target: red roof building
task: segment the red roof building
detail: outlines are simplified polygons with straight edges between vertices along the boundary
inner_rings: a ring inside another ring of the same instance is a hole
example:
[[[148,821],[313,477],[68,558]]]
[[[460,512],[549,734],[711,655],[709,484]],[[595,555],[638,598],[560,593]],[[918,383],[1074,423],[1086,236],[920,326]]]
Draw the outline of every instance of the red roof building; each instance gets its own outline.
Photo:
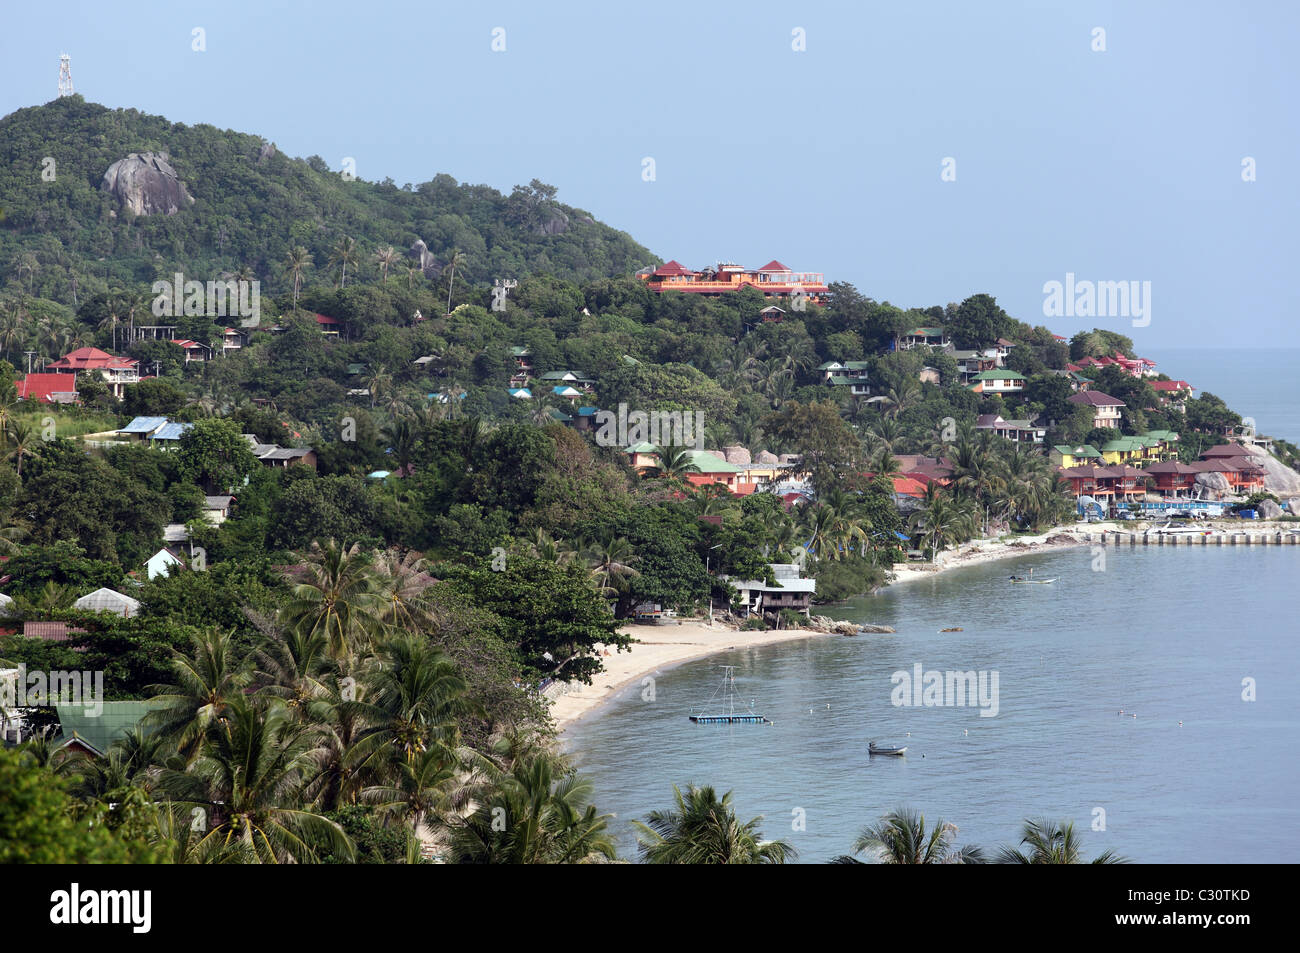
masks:
[[[98,373],[109,385],[115,397],[123,398],[125,385],[139,383],[138,360],[112,355],[94,347],[81,347],[46,365],[46,371],[78,373]]]
[[[776,259],[757,269],[746,268],[732,263],[719,263],[716,267],[693,272],[674,260],[652,269],[647,268],[637,272],[637,278],[646,282],[650,290],[657,292],[673,291],[714,296],[737,291],[745,287],[755,287],[768,297],[789,297],[797,293],[802,294],[815,303],[822,303],[829,290],[822,273],[794,272]]]
[[[74,403],[77,399],[76,374],[36,373],[27,375],[16,384],[19,399],[35,400],[48,403]]]

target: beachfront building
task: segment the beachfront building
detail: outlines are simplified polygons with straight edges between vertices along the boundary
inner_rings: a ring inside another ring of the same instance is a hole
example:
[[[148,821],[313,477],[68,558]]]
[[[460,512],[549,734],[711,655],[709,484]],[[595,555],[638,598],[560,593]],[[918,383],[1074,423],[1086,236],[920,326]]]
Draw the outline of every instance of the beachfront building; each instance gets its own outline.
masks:
[[[750,286],[763,293],[765,297],[790,297],[800,293],[815,304],[822,303],[829,291],[822,273],[796,272],[775,259],[758,269],[751,269],[729,262],[719,263],[716,267],[694,271],[673,260],[654,268],[647,268],[637,272],[636,277],[644,282],[650,290],[659,293],[669,291],[714,296],[735,292]],[[766,321],[775,319],[766,314],[761,317]]]
[[[971,383],[966,386],[975,393],[1014,393],[1024,390],[1026,377],[1018,372],[1002,369],[994,369],[980,372],[972,377]]]
[[[1121,409],[1127,405],[1122,401],[1098,391],[1088,390],[1073,394],[1067,399],[1069,403],[1091,408],[1093,415],[1093,428],[1119,428],[1121,417]]]
[[[1110,501],[1118,502],[1139,499],[1145,494],[1144,471],[1128,466],[1108,467],[1084,464],[1068,468],[1057,468],[1060,475],[1070,483],[1075,496],[1089,496],[1103,503]]]
[[[1153,478],[1155,491],[1166,496],[1179,497],[1190,495],[1195,485],[1195,478],[1199,470],[1194,466],[1175,460],[1170,460],[1152,464],[1145,469],[1146,473]]]
[[[1195,462],[1190,465],[1200,473],[1213,474],[1221,474],[1227,482],[1231,492],[1247,495],[1265,489],[1266,467],[1261,463],[1245,455],[1237,457],[1215,456]]]
[[[777,585],[768,585],[764,580],[739,580],[726,576],[721,576],[737,591],[733,605],[737,606],[743,614],[761,616],[768,613],[774,614],[783,609],[791,609],[809,616],[812,598],[816,587],[815,579],[803,579],[799,577],[799,565],[795,563],[785,564],[769,564]]]

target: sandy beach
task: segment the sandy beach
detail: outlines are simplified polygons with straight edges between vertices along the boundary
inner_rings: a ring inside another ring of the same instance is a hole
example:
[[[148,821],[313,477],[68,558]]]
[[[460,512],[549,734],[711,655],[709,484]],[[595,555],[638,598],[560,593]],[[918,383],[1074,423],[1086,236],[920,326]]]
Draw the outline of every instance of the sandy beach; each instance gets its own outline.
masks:
[[[740,631],[697,621],[683,621],[675,625],[631,625],[622,629],[639,640],[630,651],[614,652],[603,658],[604,671],[594,677],[591,685],[575,684],[569,693],[557,697],[552,703],[552,715],[557,727],[562,731],[578,719],[596,709],[616,695],[626,685],[664,668],[732,649],[750,647],[797,639],[842,637],[805,629]]]
[[[1037,536],[1020,536],[1006,541],[997,539],[973,540],[941,553],[936,567],[927,563],[897,564],[893,567],[895,578],[891,585],[933,577],[936,573],[1015,557],[1055,551],[1088,544],[1076,534],[1078,526],[1056,526]],[[1088,532],[1117,529],[1118,523],[1089,524]]]

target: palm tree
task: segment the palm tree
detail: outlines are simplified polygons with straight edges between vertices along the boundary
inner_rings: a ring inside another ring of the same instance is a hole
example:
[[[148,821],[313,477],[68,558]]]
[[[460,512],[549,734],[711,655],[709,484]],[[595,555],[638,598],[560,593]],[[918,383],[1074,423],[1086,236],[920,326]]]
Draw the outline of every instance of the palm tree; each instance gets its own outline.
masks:
[[[1040,818],[1026,820],[1020,845],[1028,845],[1030,851],[1026,853],[1011,847],[1002,847],[997,853],[995,862],[1014,864],[1081,864],[1081,844],[1074,830],[1073,822],[1058,822]],[[1107,850],[1087,864],[1129,864],[1127,859],[1115,854],[1112,850]]]
[[[367,694],[362,710],[366,719],[375,727],[366,735],[367,745],[389,752],[393,761],[411,762],[435,743],[454,744],[458,734],[458,718],[468,707],[463,697],[467,686],[454,663],[422,636],[402,633],[390,636],[378,648],[373,660],[375,666],[366,676]]]
[[[594,543],[586,549],[585,555],[591,574],[601,591],[610,594],[616,594],[626,589],[626,580],[641,574],[630,565],[640,558],[635,554],[631,545],[625,537],[610,538],[605,541]]]
[[[917,383],[909,380],[897,388],[891,388],[887,391],[885,404],[886,408],[885,413],[886,417],[895,419],[905,410],[919,401],[921,392]]]
[[[507,736],[494,745],[496,758],[479,758],[479,766],[486,776],[474,811],[451,827],[450,857],[457,863],[514,864],[585,863],[616,858],[614,842],[607,832],[608,815],[600,815],[590,802],[592,784],[575,773],[562,757],[537,744],[521,745],[517,736]]]
[[[892,452],[902,437],[901,427],[893,417],[880,417],[867,430],[867,441],[874,446]]]
[[[929,484],[922,507],[913,513],[909,520],[909,533],[923,548],[931,548],[933,562],[937,563],[938,554],[949,545],[969,538],[974,532],[971,514],[945,493],[935,488],[935,484]]]
[[[667,811],[652,811],[645,822],[633,822],[638,831],[639,852],[644,862],[658,864],[783,864],[797,856],[795,848],[786,841],[764,841],[758,828],[761,816],[741,824],[736,816],[729,791],[719,800],[713,788],[689,786],[685,795],[674,785],[675,808]]]
[[[285,629],[269,625],[263,641],[253,654],[257,679],[260,684],[259,693],[278,699],[303,723],[313,721],[313,710],[317,703],[329,698],[330,685],[327,673],[329,668],[328,643],[323,633],[316,631],[303,632],[293,628]]]
[[[376,574],[357,543],[346,549],[331,539],[323,548],[316,541],[303,557],[305,561],[303,580],[292,587],[291,596],[282,610],[284,622],[304,633],[319,631],[326,639],[331,657],[341,659],[355,654],[361,642],[368,640],[379,624],[377,613],[379,604]]]
[[[687,473],[700,473],[700,468],[694,461],[694,449],[687,447],[666,446],[661,448],[656,448],[658,463],[656,468],[658,476],[669,479],[682,479]]]
[[[564,541],[554,539],[546,530],[538,528],[529,544],[532,554],[541,560],[561,566],[570,565],[579,553]]]
[[[332,249],[329,260],[329,265],[341,267],[341,278],[339,288],[346,287],[346,272],[349,264],[355,265],[357,261],[357,246],[355,240],[347,236],[341,236]]]
[[[411,758],[400,761],[391,780],[366,787],[361,793],[361,801],[375,806],[381,815],[400,818],[415,830],[446,813],[463,809],[466,787],[463,783],[460,761],[455,751],[440,744],[435,744]]]
[[[398,472],[407,476],[419,439],[419,432],[413,421],[408,417],[399,417],[380,429],[380,438],[387,443],[397,466]]]
[[[376,612],[381,622],[392,629],[402,631],[418,631],[427,627],[431,619],[427,593],[436,581],[426,572],[426,560],[413,550],[403,554],[395,549],[389,549],[377,555],[374,566],[377,579],[378,602]]]
[[[313,863],[319,859],[318,848],[350,858],[355,849],[339,825],[300,805],[304,777],[310,765],[307,728],[296,723],[285,707],[269,700],[237,696],[231,701],[224,724],[207,726],[198,758],[184,771],[163,769],[159,789],[181,803],[205,811],[207,832],[199,841],[217,844],[242,843],[261,863]]]
[[[394,248],[390,245],[379,247],[375,255],[376,262],[380,268],[382,277],[381,282],[386,283],[390,266],[398,260],[398,255]]]
[[[174,649],[171,664],[174,683],[150,687],[156,708],[146,715],[143,723],[158,727],[161,736],[172,741],[188,759],[196,753],[210,725],[227,719],[230,705],[239,698],[250,679],[248,668],[239,658],[231,634],[211,629],[192,635],[188,654]]]
[[[449,270],[449,278],[448,297],[446,313],[450,315],[451,309],[451,305],[452,289],[454,285],[455,273],[458,267],[463,267],[466,259],[463,253],[458,249],[452,249],[446,266]]]
[[[423,277],[423,270],[418,262],[408,261],[406,277],[407,281],[408,291],[412,290],[413,282],[417,276]]]
[[[21,478],[24,459],[33,453],[35,446],[39,443],[39,439],[35,434],[33,426],[29,422],[15,419],[10,419],[7,431],[8,444],[12,447],[7,455],[7,459],[16,460],[17,464],[17,475]]]
[[[312,265],[312,256],[304,246],[292,246],[288,252],[286,263],[293,286],[293,309],[297,309],[298,300],[305,270]]]
[[[376,741],[366,737],[372,726],[366,716],[365,707],[366,685],[351,676],[336,676],[327,680],[327,697],[312,707],[314,744],[307,756],[311,766],[304,792],[321,811],[331,811],[345,804],[355,804],[367,784],[376,783],[387,765],[376,754]]]
[[[972,864],[985,862],[981,848],[971,846],[959,848],[952,845],[958,830],[956,826],[940,820],[927,832],[924,816],[910,809],[899,809],[885,816],[877,825],[865,828],[854,841],[851,855],[842,855],[834,859],[833,863],[848,864],[864,863],[852,855],[867,854],[884,864]]]

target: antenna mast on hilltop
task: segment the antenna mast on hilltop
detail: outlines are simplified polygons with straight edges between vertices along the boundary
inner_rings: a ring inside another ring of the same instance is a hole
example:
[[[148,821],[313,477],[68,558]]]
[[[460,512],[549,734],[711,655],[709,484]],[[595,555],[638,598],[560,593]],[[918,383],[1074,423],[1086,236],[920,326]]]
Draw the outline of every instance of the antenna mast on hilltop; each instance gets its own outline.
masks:
[[[58,91],[59,98],[73,95],[73,84],[70,65],[70,56],[67,54],[61,54],[60,61],[60,69]]]

